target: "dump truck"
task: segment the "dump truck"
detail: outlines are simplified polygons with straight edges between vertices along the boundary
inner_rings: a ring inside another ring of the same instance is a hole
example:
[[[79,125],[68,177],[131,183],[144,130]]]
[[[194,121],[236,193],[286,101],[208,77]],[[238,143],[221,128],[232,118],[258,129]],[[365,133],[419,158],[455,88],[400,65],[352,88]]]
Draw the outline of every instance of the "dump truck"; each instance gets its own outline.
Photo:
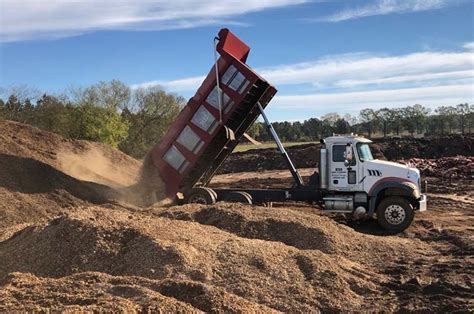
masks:
[[[295,167],[268,118],[264,110],[276,93],[277,89],[245,63],[251,49],[228,29],[221,29],[214,39],[215,51],[215,62],[201,86],[180,113],[160,143],[153,148],[150,157],[166,187],[166,194],[178,203],[195,203],[212,204],[218,201],[239,202],[247,204],[270,204],[275,202],[296,201],[311,203],[326,212],[347,214],[356,219],[364,217],[376,218],[383,228],[393,231],[402,231],[410,225],[416,211],[425,211],[427,202],[426,195],[422,194],[420,171],[407,165],[373,159],[370,148],[371,140],[353,135],[332,136],[321,140],[319,169],[305,183]],[[219,167],[233,151],[244,134],[260,115],[263,119],[290,171],[294,182],[289,188],[252,189],[244,187],[236,189],[212,188],[208,186]]]

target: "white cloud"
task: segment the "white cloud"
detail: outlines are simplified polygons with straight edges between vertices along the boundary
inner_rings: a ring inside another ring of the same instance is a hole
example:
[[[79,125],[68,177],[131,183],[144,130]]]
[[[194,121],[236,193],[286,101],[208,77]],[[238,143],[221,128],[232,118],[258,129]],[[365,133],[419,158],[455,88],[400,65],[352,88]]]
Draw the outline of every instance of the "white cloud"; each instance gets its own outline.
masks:
[[[465,48],[467,50],[474,51],[474,42],[467,42],[469,43],[465,43],[463,46],[463,48]]]
[[[349,8],[332,15],[318,19],[319,21],[336,22],[372,16],[379,15],[384,15],[398,13],[406,13],[438,9],[444,8],[446,6],[455,4],[458,0],[376,0],[374,3],[353,8]]]
[[[0,0],[0,41],[7,42],[29,39],[66,37],[96,30],[126,29],[137,30],[156,30],[186,28],[217,24],[223,21],[227,23],[238,23],[227,19],[247,13],[299,4],[308,0],[248,0],[243,3],[239,0],[171,0],[65,0]]]
[[[320,111],[324,112],[331,111],[343,111],[341,112],[356,111],[366,107],[379,108],[386,106],[400,106],[417,104],[417,103],[430,106],[447,105],[452,105],[467,102],[472,103],[474,100],[474,87],[471,82],[470,84],[449,85],[383,90],[369,90],[353,92],[330,93],[322,94],[297,95],[276,96],[272,102],[271,107],[275,109],[286,109],[290,110],[301,109]]]
[[[460,51],[462,52],[425,52],[408,54],[396,56],[379,56],[367,54],[361,54],[339,55],[322,58],[313,62],[298,63],[257,69],[257,72],[269,81],[279,87],[283,85],[309,85],[318,90],[331,89],[350,89],[371,86],[378,88],[430,83],[435,85],[452,84],[454,80],[458,81],[469,80],[474,77],[474,52]],[[160,85],[170,91],[180,92],[197,90],[205,76],[192,77],[168,81],[153,81],[135,85],[135,87],[141,86]]]
[[[378,85],[387,84],[402,83],[409,82],[414,83],[430,81],[449,80],[464,80],[474,78],[474,70],[467,70],[463,71],[457,71],[437,73],[429,73],[410,75],[403,75],[391,77],[369,79],[353,80],[341,80],[336,83],[337,86],[349,88],[364,85]]]
[[[176,92],[189,91],[196,90],[201,84],[205,78],[205,76],[195,76],[197,77],[192,77],[181,79],[166,81],[160,81],[158,80],[146,82],[138,84],[131,85],[131,89],[141,88],[145,88],[158,85],[170,91]]]
[[[458,78],[472,77],[472,71],[467,71],[474,68],[474,54],[470,52],[422,52],[396,56],[376,56],[367,54],[335,56],[322,59],[315,62],[280,66],[260,70],[261,75],[275,84],[312,84],[316,86],[337,87],[341,85],[347,87],[347,82],[355,81],[358,85],[367,84],[394,83],[398,82],[419,81],[438,79],[451,75],[456,74]]]
[[[411,105],[418,103],[428,106],[453,105],[466,102],[474,103],[474,51],[466,51],[471,46],[463,45],[466,50],[449,52],[421,52],[395,56],[380,56],[364,53],[330,56],[312,62],[300,63],[255,69],[259,74],[282,90],[275,96],[269,109],[270,113],[279,113],[285,116],[290,113],[296,119],[304,119],[307,114],[321,115],[331,111],[336,111],[341,113],[356,112],[363,108],[370,107],[375,108]],[[159,84],[169,91],[194,92],[204,80],[204,76],[192,77],[168,81],[158,81],[138,84],[144,86]],[[296,90],[303,90],[307,94],[296,94]],[[303,116],[297,116],[300,111]]]

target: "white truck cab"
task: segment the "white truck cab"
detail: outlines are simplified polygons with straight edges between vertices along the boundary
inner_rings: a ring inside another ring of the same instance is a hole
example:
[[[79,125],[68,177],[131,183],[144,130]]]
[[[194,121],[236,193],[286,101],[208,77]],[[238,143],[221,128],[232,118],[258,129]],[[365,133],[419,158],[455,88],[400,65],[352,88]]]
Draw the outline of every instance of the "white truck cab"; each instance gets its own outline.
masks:
[[[426,210],[426,195],[421,194],[421,184],[420,171],[410,166],[392,162],[374,159],[369,144],[373,142],[363,137],[351,135],[329,137],[322,141],[323,145],[320,157],[320,189],[327,189],[328,194],[323,198],[326,211],[346,212],[350,209],[357,216],[367,214],[372,217],[376,217],[382,227],[390,230],[399,231],[406,229],[412,222],[415,210],[422,211]]]

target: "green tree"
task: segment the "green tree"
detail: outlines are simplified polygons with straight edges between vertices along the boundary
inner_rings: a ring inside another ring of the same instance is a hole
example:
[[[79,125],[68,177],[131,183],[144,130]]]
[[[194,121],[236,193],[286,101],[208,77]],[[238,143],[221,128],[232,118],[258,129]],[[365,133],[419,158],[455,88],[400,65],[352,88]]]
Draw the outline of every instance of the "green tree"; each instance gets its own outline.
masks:
[[[466,117],[466,121],[468,130],[468,133],[471,133],[471,128],[474,124],[474,105],[470,105],[470,110]]]
[[[451,106],[442,106],[438,108],[437,108],[436,112],[438,113],[441,119],[441,121],[443,125],[443,130],[445,125],[447,125],[449,129],[449,133],[452,133],[456,126],[456,122],[457,112],[455,107]],[[443,132],[444,134],[444,129]]]
[[[127,136],[129,127],[129,123],[117,112],[106,108],[99,107],[89,104],[85,104],[80,106],[74,107],[71,117],[75,123],[75,128],[71,132],[71,137],[75,138],[101,142],[116,148]]]
[[[289,140],[292,141],[300,141],[304,139],[303,125],[301,122],[297,121],[291,123],[291,129],[292,127],[291,135]]]
[[[138,89],[133,92],[131,104],[122,111],[122,117],[127,121],[130,126],[128,135],[125,139],[119,146],[121,150],[135,157],[143,157],[153,145],[159,143],[185,103],[184,98],[167,93],[157,86]]]
[[[403,124],[406,129],[410,132],[412,137],[417,130],[420,134],[424,131],[425,127],[426,118],[429,112],[428,109],[418,104],[413,106],[409,106],[402,108]]]
[[[426,129],[427,129],[427,133],[432,134],[444,134],[444,124],[442,119],[439,115],[435,114],[437,115],[432,115],[427,118]]]
[[[381,127],[381,129],[383,133],[383,137],[385,138],[389,132],[393,122],[394,118],[394,114],[392,110],[388,108],[382,108],[376,112],[376,114],[379,119]]]
[[[372,109],[368,108],[360,111],[359,116],[362,124],[365,130],[368,134],[368,137],[371,138],[372,134],[376,129],[378,122],[378,118],[375,111]]]
[[[393,109],[392,110],[392,114],[391,121],[392,126],[391,127],[394,132],[398,135],[400,135],[400,134],[403,129],[403,112],[402,108],[395,108]]]
[[[461,134],[465,134],[466,127],[469,127],[469,122],[470,122],[468,118],[469,116],[472,112],[472,107],[468,106],[470,105],[466,103],[465,104],[461,104],[457,105],[456,110],[456,112],[458,116],[458,120],[459,126],[461,129]]]
[[[303,132],[308,139],[312,140],[316,140],[320,138],[321,137],[321,133],[322,121],[316,118],[311,118],[309,119],[304,121],[303,126]]]
[[[264,129],[263,124],[257,121],[255,121],[247,131],[247,134],[251,136],[252,138],[257,139],[259,138],[262,131]]]
[[[348,122],[344,119],[338,119],[335,123],[334,128],[334,132],[338,134],[346,134],[350,133],[350,126]]]
[[[3,100],[4,99],[0,99],[0,119],[4,119],[5,109],[5,104]]]
[[[37,102],[36,107],[32,110],[33,114],[30,119],[31,123],[43,129],[60,134],[65,137],[69,137],[76,121],[73,121],[71,115],[74,108],[70,105],[66,105],[56,97],[44,94]],[[27,111],[26,107],[24,111]]]
[[[15,94],[10,95],[10,96],[5,104],[5,108],[4,113],[5,119],[9,120],[18,121],[20,120],[20,116],[23,108],[22,105]]]
[[[74,102],[78,104],[85,104],[97,106],[117,111],[126,108],[129,104],[131,92],[130,88],[120,81],[116,80],[113,80],[109,82],[101,82],[85,88],[73,88],[71,91],[71,96]]]

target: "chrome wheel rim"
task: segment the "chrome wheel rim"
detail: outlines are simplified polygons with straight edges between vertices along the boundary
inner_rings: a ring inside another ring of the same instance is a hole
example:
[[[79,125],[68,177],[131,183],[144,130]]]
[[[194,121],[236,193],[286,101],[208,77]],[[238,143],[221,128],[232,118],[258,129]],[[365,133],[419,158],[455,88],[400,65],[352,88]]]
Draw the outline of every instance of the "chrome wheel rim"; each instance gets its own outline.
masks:
[[[403,207],[399,205],[391,205],[386,208],[385,213],[385,218],[387,222],[393,225],[398,225],[402,223],[405,219],[406,215],[405,211]]]

